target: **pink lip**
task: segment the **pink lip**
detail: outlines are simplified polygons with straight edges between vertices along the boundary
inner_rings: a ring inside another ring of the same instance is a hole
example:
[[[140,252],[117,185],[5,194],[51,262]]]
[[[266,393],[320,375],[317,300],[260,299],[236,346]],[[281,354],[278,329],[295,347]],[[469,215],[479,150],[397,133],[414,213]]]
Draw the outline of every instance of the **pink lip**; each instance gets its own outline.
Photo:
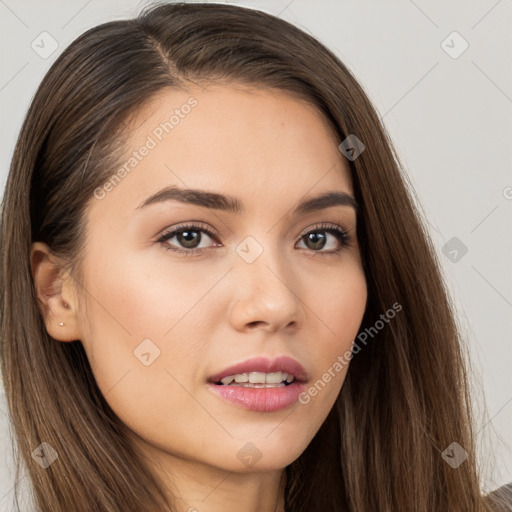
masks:
[[[241,373],[260,372],[268,373],[281,371],[295,376],[295,381],[299,381],[303,382],[307,380],[307,373],[303,366],[295,360],[287,356],[281,356],[274,359],[270,359],[263,357],[258,357],[250,359],[238,364],[229,367],[216,374],[209,377],[208,382],[219,383],[221,379],[227,376]]]
[[[284,409],[294,404],[305,387],[305,383],[308,378],[305,369],[295,360],[286,356],[282,356],[275,359],[260,357],[251,359],[236,365],[231,366],[212,376],[208,380],[209,389],[226,400],[248,410],[264,412],[272,412]],[[217,384],[222,378],[239,373],[261,372],[268,373],[280,371],[293,375],[296,379],[290,384],[282,387],[270,388],[255,388]]]

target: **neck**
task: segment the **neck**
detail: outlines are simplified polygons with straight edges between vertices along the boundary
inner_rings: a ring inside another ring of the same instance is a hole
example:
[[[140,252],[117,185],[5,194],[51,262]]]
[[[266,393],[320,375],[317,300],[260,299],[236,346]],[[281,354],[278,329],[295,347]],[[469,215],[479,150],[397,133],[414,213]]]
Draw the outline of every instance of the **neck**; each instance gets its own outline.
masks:
[[[154,452],[150,459],[158,476],[164,487],[168,491],[169,501],[174,504],[177,512],[226,512],[226,510],[242,510],[246,512],[285,512],[285,495],[286,473],[284,469],[255,471],[250,473],[241,473],[230,471],[200,463],[179,458],[168,454],[155,458]]]
[[[171,484],[167,486],[171,491],[173,496],[177,497],[177,512],[201,512],[205,510],[209,512],[224,512],[228,510],[242,510],[246,512],[285,512],[284,503],[285,474],[284,470],[247,473],[238,473],[221,470],[214,468],[199,468],[195,466],[179,471],[174,467]]]

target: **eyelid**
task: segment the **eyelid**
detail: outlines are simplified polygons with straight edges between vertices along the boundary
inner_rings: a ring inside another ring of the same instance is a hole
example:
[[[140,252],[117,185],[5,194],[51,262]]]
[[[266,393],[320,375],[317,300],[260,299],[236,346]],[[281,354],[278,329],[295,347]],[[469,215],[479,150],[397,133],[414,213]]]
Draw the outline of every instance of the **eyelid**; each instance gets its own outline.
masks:
[[[309,227],[303,231],[298,240],[301,241],[304,236],[312,232],[328,232],[334,235],[338,240],[340,244],[340,248],[330,251],[307,251],[319,256],[329,256],[338,254],[354,245],[354,235],[352,235],[351,230],[346,228],[343,223],[336,224],[328,222],[321,222]]]
[[[217,237],[218,235],[209,225],[204,223],[205,222],[191,220],[193,221],[184,222],[179,224],[165,229],[158,237],[156,241],[160,241],[166,238],[171,234],[175,234],[181,230],[185,230],[187,229],[192,230],[196,229],[197,230],[205,231],[209,236],[213,237]]]
[[[348,234],[349,230],[342,226],[343,225],[327,222],[322,222],[311,225],[307,228],[299,235],[299,239],[300,239],[307,234],[313,231],[320,231],[324,230],[326,231],[331,230],[335,230],[337,231],[341,230]]]
[[[321,256],[326,256],[338,254],[353,244],[353,236],[349,229],[345,228],[342,223],[338,224],[327,222],[321,222],[308,227],[302,231],[296,242],[300,242],[306,235],[312,232],[319,232],[324,231],[334,235],[338,240],[340,247],[334,250],[326,251],[308,251]],[[179,233],[186,230],[204,232],[218,243],[218,236],[210,226],[201,221],[187,221],[171,227],[165,230],[156,240],[157,243],[164,243],[175,236]],[[166,247],[166,249],[174,252],[183,254],[186,256],[198,256],[219,245],[203,248],[189,249],[185,249],[177,247]]]

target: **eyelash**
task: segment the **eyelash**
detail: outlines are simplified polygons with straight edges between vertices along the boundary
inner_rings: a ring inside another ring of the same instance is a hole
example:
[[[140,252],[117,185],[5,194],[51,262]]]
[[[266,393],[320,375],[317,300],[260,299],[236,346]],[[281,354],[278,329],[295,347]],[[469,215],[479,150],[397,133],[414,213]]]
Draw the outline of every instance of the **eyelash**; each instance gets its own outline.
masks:
[[[172,247],[164,243],[176,235],[186,231],[194,231],[203,232],[216,241],[217,237],[210,229],[203,225],[199,224],[184,224],[165,232],[157,239],[157,243],[163,243],[165,249],[187,256],[198,256],[211,249],[212,247],[197,249],[183,249]],[[315,226],[300,236],[298,241],[302,240],[307,234],[318,232],[327,232],[334,235],[340,243],[340,247],[334,250],[326,251],[310,251],[322,257],[330,256],[339,254],[346,248],[352,245],[352,236],[345,230],[334,224],[326,223],[322,223]]]

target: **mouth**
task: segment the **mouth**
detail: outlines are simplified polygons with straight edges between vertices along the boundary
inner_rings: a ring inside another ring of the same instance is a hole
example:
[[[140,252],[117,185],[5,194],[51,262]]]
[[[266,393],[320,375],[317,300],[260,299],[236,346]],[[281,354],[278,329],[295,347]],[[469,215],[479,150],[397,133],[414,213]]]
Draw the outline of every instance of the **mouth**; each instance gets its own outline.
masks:
[[[295,380],[295,376],[281,371],[268,373],[261,372],[239,373],[222,378],[219,382],[215,382],[216,385],[262,388],[275,388],[287,386],[291,384]]]
[[[216,395],[233,404],[246,409],[263,412],[273,412],[289,407],[298,401],[298,397],[303,390],[308,379],[305,369],[295,359],[285,356],[272,359],[261,357],[250,359],[242,363],[231,366],[208,378],[209,387]]]
[[[271,387],[280,387],[289,385],[293,382],[306,382],[308,377],[305,369],[299,362],[292,358],[287,356],[282,356],[276,358],[256,357],[228,367],[221,371],[209,377],[208,381],[218,385],[254,387],[266,386]]]

